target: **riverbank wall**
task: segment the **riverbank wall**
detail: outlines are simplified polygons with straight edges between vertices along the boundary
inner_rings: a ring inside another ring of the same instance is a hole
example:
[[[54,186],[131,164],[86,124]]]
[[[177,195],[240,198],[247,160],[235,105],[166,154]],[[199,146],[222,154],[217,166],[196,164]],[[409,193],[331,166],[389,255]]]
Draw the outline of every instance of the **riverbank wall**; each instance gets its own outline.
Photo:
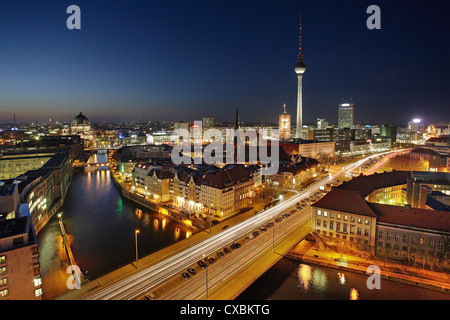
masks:
[[[435,273],[434,279],[424,270],[419,270],[416,268],[409,268],[399,265],[392,265],[386,268],[383,261],[373,260],[358,260],[356,257],[342,258],[335,257],[335,253],[320,251],[306,252],[299,252],[299,245],[284,256],[287,258],[302,262],[336,269],[371,276],[374,272],[367,272],[369,266],[377,266],[380,270],[380,278],[428,289],[448,293],[450,299],[450,284],[448,276],[443,273]]]

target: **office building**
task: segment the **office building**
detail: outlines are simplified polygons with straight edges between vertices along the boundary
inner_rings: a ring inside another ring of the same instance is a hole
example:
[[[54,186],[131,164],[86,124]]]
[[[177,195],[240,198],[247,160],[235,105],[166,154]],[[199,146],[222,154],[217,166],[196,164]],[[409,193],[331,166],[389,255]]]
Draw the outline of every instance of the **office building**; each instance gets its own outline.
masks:
[[[355,251],[364,251],[382,258],[389,258],[413,265],[427,266],[440,270],[449,269],[448,248],[448,239],[450,235],[450,212],[417,208],[415,202],[419,201],[421,194],[420,186],[427,184],[433,186],[438,182],[446,186],[450,180],[449,174],[399,171],[367,176],[359,176],[335,188],[312,206],[312,231],[326,242],[330,244],[334,243]]]
[[[284,108],[283,113],[279,115],[279,139],[285,141],[290,139],[291,137],[291,115],[286,112],[286,106],[284,103],[283,108]]]
[[[42,300],[42,296],[43,292],[40,266],[39,249],[35,232],[31,222],[31,218],[27,212],[28,204],[23,204],[21,210],[21,216],[16,218],[6,220],[0,222],[0,300]]]
[[[342,102],[339,104],[338,115],[338,128],[350,128],[350,129],[354,127],[354,103],[350,101],[351,102],[347,103]]]
[[[95,134],[87,117],[80,112],[72,121],[70,127],[70,135],[79,135],[83,139],[84,143],[84,148],[89,149],[93,147],[96,147],[96,143]]]
[[[329,123],[324,119],[319,119],[321,118],[317,119],[317,129],[324,129],[328,127]]]
[[[210,128],[214,127],[214,118],[212,117],[204,117],[202,121],[202,126],[205,128]]]
[[[303,139],[303,134],[302,130],[303,126],[302,115],[303,115],[302,94],[302,84],[303,74],[306,70],[306,67],[303,61],[302,46],[302,32],[301,17],[300,15],[299,42],[299,53],[297,57],[297,62],[295,66],[295,71],[297,75],[298,80],[297,103],[296,131],[295,138],[299,139]]]

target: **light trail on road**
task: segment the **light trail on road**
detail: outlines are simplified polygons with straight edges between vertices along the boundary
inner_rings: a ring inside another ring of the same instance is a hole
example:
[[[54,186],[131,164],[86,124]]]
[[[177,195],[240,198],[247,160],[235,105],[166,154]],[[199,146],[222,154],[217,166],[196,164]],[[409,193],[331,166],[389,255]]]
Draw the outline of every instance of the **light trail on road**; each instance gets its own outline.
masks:
[[[208,290],[211,295],[219,285],[224,284],[238,272],[243,269],[256,258],[257,259],[264,251],[271,250],[274,237],[275,244],[281,240],[300,224],[303,224],[309,220],[309,214],[294,214],[271,227],[253,239],[249,239],[247,243],[240,241],[242,247],[225,256],[224,258],[219,259],[212,265],[208,265]],[[192,300],[202,298],[205,294],[206,289],[205,270],[201,269],[196,275],[192,275],[185,283],[178,286],[179,287],[166,295],[162,295],[160,299],[181,300]],[[273,237],[273,231],[276,236]]]
[[[390,151],[379,154],[372,155],[345,166],[338,172],[333,175],[331,174],[324,178],[314,183],[304,190],[289,198],[283,199],[273,207],[269,208],[242,222],[185,249],[164,260],[135,272],[118,280],[113,283],[97,289],[81,298],[87,300],[125,300],[136,299],[143,296],[152,288],[156,287],[169,280],[175,275],[178,275],[196,262],[204,255],[209,256],[259,227],[267,223],[296,205],[300,201],[312,195],[319,190],[319,188],[331,182],[342,174],[359,167],[371,159],[396,152],[401,152],[405,150],[399,150],[397,151]]]

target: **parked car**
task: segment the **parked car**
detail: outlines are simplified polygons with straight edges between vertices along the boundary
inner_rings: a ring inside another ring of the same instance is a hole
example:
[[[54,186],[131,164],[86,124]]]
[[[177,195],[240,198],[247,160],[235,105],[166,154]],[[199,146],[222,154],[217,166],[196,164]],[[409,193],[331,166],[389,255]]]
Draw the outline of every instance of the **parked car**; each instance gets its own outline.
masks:
[[[230,247],[235,250],[236,249],[240,248],[242,246],[237,242],[233,242]]]
[[[226,246],[223,250],[226,254],[230,254],[231,252]]]
[[[217,254],[217,255],[219,258],[223,258],[224,256],[223,252],[222,251],[218,251]]]
[[[215,262],[215,258],[213,257],[211,257],[207,259],[209,265],[211,265]]]
[[[196,274],[196,270],[192,268],[188,268],[187,270],[190,274],[195,275]]]
[[[202,260],[200,260],[196,263],[202,268],[205,269],[206,267],[205,261],[204,263]]]
[[[190,277],[190,275],[188,273],[184,272],[183,271],[182,275],[187,281]]]
[[[149,300],[155,300],[156,298],[156,296],[151,292],[147,294],[146,293],[146,298]]]

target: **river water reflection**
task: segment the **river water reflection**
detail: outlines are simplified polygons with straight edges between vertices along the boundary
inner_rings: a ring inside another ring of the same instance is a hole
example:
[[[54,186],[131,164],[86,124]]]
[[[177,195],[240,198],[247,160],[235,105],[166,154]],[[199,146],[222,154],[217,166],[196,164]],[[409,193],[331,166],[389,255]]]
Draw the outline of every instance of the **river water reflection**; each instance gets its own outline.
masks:
[[[431,299],[436,300],[440,299],[445,300],[450,300],[449,294],[408,285],[392,281],[385,280],[381,279],[381,289],[368,289],[366,283],[368,276],[310,264],[306,264],[286,258],[283,258],[239,296],[237,300],[264,300],[268,299],[277,300],[375,300],[379,299],[384,300],[424,300]]]
[[[84,274],[87,270],[91,280],[135,260],[135,230],[139,228],[138,241],[138,252],[141,257],[188,237],[192,234],[191,230],[170,220],[162,215],[138,206],[122,197],[112,180],[109,170],[90,172],[75,172],[71,185],[62,208],[64,224],[67,232],[73,240],[72,250],[77,263]],[[55,248],[53,241],[60,232],[55,223],[57,217],[53,218],[39,234],[38,239],[40,243],[42,271],[46,272],[47,267],[50,271]]]

